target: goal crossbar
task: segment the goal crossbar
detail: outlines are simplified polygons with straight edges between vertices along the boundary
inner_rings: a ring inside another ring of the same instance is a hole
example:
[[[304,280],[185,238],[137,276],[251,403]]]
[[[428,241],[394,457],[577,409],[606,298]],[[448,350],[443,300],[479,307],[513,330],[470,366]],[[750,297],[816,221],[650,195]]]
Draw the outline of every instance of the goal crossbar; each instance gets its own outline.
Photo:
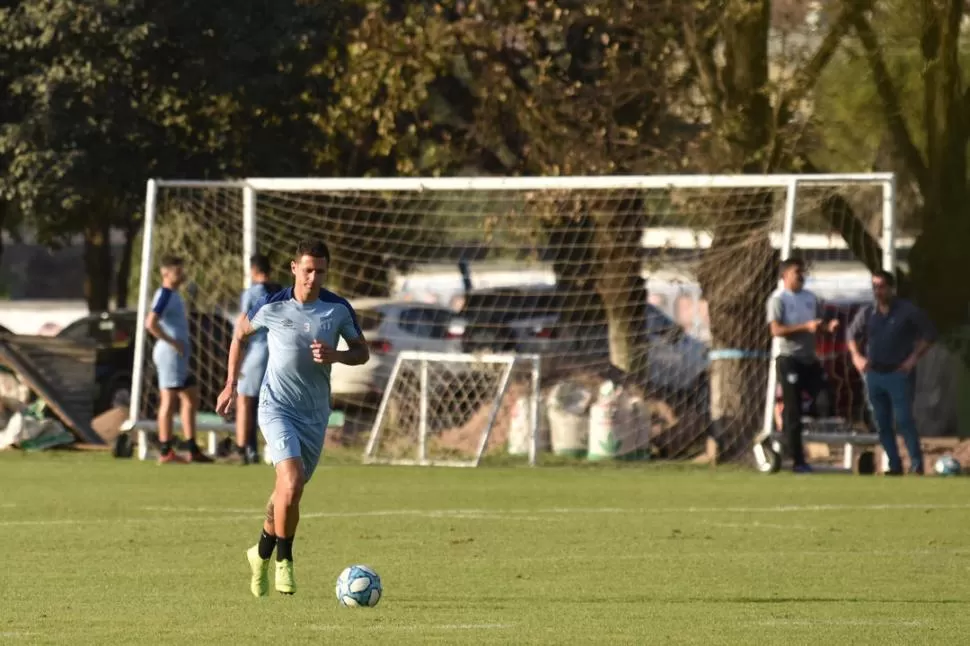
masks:
[[[846,174],[709,175],[662,175],[493,177],[443,178],[439,177],[411,178],[249,178],[237,180],[149,180],[157,187],[204,188],[247,188],[258,191],[297,192],[329,192],[352,191],[368,192],[391,191],[407,192],[426,191],[502,191],[573,190],[669,189],[785,188],[795,183],[819,186],[832,186],[846,183],[863,184],[877,184],[894,181],[893,173],[850,173]]]

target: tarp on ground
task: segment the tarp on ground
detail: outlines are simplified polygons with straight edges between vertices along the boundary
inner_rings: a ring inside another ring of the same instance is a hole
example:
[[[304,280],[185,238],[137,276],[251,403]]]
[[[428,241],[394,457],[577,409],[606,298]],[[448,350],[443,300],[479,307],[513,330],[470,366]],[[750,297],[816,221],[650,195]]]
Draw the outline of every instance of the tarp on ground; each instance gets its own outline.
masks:
[[[103,445],[104,441],[91,428],[95,387],[95,363],[96,351],[94,347],[52,337],[20,335],[0,335],[0,364],[16,374],[22,382],[47,403],[49,409],[81,443]]]

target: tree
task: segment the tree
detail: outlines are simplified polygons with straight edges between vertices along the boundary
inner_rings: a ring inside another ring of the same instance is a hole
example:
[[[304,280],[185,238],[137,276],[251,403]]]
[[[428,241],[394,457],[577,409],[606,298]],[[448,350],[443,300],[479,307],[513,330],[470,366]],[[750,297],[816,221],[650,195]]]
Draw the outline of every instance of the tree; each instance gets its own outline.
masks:
[[[138,231],[146,178],[307,173],[319,131],[304,117],[306,105],[328,101],[330,78],[314,73],[321,50],[338,60],[346,18],[340,7],[249,0],[243,3],[151,3],[140,0],[22,0],[0,14],[0,55],[13,65],[6,82],[16,110],[6,113],[0,136],[0,156],[6,168],[0,183],[0,197],[10,201],[42,242],[57,243],[81,233],[84,239],[88,305],[94,310],[108,307],[113,282],[123,304],[129,281],[121,274],[112,282],[114,262],[109,243],[112,228],[124,231],[129,249]]]
[[[450,174],[466,172],[523,175],[638,173],[661,168],[677,156],[674,141],[680,124],[668,115],[667,72],[675,67],[668,45],[677,30],[667,3],[545,1],[537,2],[440,2],[406,6],[373,4],[356,32],[345,72],[344,100],[334,106],[325,123],[355,140],[355,159],[386,160],[395,174]],[[647,213],[641,197],[566,193],[551,201],[548,195],[525,203],[533,231],[521,231],[521,239],[559,251],[552,260],[567,295],[566,312],[591,312],[590,301],[600,301],[609,320],[611,360],[643,383],[646,375],[647,346],[644,331],[646,292],[641,275],[640,241]]]
[[[769,41],[772,37],[770,0],[699,0],[685,4],[684,24],[685,48],[704,98],[703,106],[710,116],[710,126],[704,139],[709,161],[705,166],[712,171],[756,174],[778,172],[793,163],[799,131],[795,119],[801,101],[805,98],[836,51],[849,26],[848,14],[839,14],[814,49],[782,85],[770,82]],[[713,348],[765,353],[771,345],[767,327],[762,324],[765,299],[775,285],[777,263],[768,241],[773,206],[770,194],[749,193],[732,198],[713,228],[713,244],[700,269],[700,281],[709,305]],[[762,409],[753,403],[763,401],[767,365],[743,359],[715,361],[711,367],[712,415],[719,435],[726,440],[739,440],[724,448],[728,454],[747,449],[751,434],[762,425]],[[731,266],[727,274],[723,263],[724,251],[732,251]]]
[[[968,203],[967,146],[970,141],[970,89],[965,88],[965,73],[961,64],[961,26],[968,7],[964,0],[930,0],[871,3],[860,0],[841,0],[855,35],[849,54],[857,52],[867,66],[880,119],[890,140],[893,165],[916,186],[918,202],[913,225],[920,232],[909,256],[909,291],[927,310],[943,332],[966,322],[970,285],[951,278],[963,269],[965,252],[970,242],[970,222]],[[905,74],[907,62],[920,71],[918,76]],[[905,48],[917,52],[915,62]],[[898,29],[885,30],[885,26],[896,24]],[[887,48],[895,55],[888,59]]]

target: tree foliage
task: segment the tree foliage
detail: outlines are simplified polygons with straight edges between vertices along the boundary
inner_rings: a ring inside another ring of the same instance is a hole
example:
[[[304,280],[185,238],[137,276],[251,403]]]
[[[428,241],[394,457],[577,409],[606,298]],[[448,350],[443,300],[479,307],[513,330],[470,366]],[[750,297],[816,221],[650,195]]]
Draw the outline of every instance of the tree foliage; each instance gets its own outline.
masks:
[[[0,57],[6,62],[0,126],[0,196],[43,243],[57,244],[79,234],[84,235],[89,278],[88,305],[101,310],[109,303],[113,259],[108,240],[111,228],[121,228],[133,239],[148,177],[222,177],[243,174],[295,174],[308,170],[311,151],[319,148],[319,132],[306,117],[306,105],[318,106],[329,98],[329,76],[310,73],[324,54],[338,59],[346,17],[333,7],[248,0],[242,3],[153,3],[140,0],[20,0],[0,10]]]

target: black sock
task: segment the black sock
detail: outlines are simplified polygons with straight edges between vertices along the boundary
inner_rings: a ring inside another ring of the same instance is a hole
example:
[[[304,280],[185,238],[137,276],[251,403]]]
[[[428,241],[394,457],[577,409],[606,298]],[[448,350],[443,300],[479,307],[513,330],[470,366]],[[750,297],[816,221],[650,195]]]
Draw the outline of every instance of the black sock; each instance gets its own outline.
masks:
[[[235,447],[235,452],[239,455],[244,455],[246,451],[246,447],[242,445],[237,444]]]
[[[258,544],[258,554],[261,559],[266,560],[270,558],[274,548],[277,544],[277,537],[271,534],[268,534],[264,529],[261,533]]]
[[[172,448],[172,441],[170,440],[160,442],[161,448],[160,448],[162,455],[166,454],[170,452]]]
[[[187,444],[190,452],[194,455],[200,452],[199,448],[194,438],[187,440]]]
[[[277,540],[277,561],[293,560],[292,549],[294,537],[287,538],[279,537]]]

